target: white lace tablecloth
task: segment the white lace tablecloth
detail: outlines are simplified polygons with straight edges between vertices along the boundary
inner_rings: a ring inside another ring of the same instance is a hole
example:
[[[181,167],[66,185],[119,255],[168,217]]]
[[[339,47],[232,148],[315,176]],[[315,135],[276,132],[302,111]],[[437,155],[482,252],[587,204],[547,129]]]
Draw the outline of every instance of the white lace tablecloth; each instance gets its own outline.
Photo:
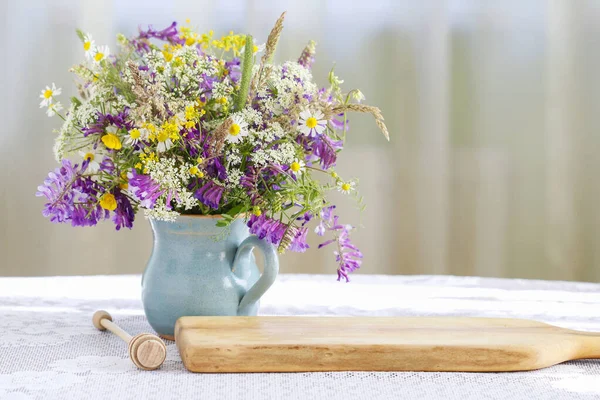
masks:
[[[517,373],[386,373],[370,372],[238,374],[193,374],[185,371],[173,342],[168,342],[168,357],[160,370],[150,372],[137,370],[127,357],[126,345],[114,335],[96,330],[91,323],[91,316],[96,309],[105,309],[112,314],[116,322],[131,334],[152,331],[144,318],[140,300],[140,276],[98,276],[94,277],[0,278],[0,399],[278,399],[363,399],[600,399],[600,360],[580,360],[537,371]],[[263,298],[261,314],[266,315],[373,315],[397,316],[440,315],[531,318],[575,329],[600,331],[600,284],[430,276],[355,276],[350,284],[336,282],[333,276],[283,275]]]

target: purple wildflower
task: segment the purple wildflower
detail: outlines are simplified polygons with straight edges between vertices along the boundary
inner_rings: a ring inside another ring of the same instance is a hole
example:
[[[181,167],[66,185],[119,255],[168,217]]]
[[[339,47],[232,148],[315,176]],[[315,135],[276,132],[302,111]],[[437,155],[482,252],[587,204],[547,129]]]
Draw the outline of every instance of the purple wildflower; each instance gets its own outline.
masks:
[[[330,118],[329,122],[332,127],[337,130],[342,130],[349,131],[349,120],[347,117],[345,120],[346,123],[344,125],[344,113],[338,114],[339,117],[343,117],[341,121],[335,118]]]
[[[240,182],[240,186],[246,188],[246,191],[250,198],[253,205],[257,205],[259,203],[261,196],[258,188],[259,172],[252,166],[248,166],[247,170],[245,175],[241,177]]]
[[[142,207],[150,209],[154,207],[158,198],[166,192],[160,189],[160,185],[153,180],[149,175],[139,174],[134,168],[130,177],[129,178],[129,191],[140,200],[140,204]]]
[[[121,191],[117,191],[114,195],[117,202],[117,207],[114,211],[114,214],[112,219],[115,224],[117,230],[119,230],[123,227],[132,228],[135,217],[135,213],[130,201]]]
[[[220,201],[224,191],[224,187],[221,186],[212,181],[208,181],[207,183],[195,192],[194,196],[204,204],[214,209],[218,209]]]
[[[61,167],[49,173],[43,184],[39,186],[35,196],[45,196],[49,202],[45,204],[43,215],[50,218],[51,222],[58,223],[70,222],[72,226],[95,226],[99,220],[108,218],[109,212],[102,209],[96,201],[101,189],[91,178],[82,175],[84,168],[80,169],[77,164],[73,165],[69,159],[63,159]]]
[[[298,221],[303,221],[302,226],[304,227],[307,223],[311,221],[313,217],[312,213],[308,212],[307,212],[302,216],[297,218]]]
[[[263,215],[260,216],[252,215],[247,224],[250,229],[250,233],[257,235],[259,239],[265,239],[274,245],[279,245],[287,229],[287,225]]]
[[[110,157],[105,156],[100,164],[100,170],[108,173],[111,174],[115,171],[115,168],[114,163]]]
[[[294,237],[291,242],[289,249],[290,251],[299,252],[304,252],[310,247],[306,242],[306,237],[308,229],[305,227],[303,227],[296,229],[296,233]]]
[[[209,176],[224,181],[227,179],[227,175],[226,170],[219,158],[214,158],[207,162],[205,169]]]
[[[136,47],[138,51],[143,52],[141,51],[149,52],[151,49],[149,40],[152,38],[168,42],[173,45],[178,44],[184,44],[186,40],[178,36],[177,23],[173,22],[170,26],[160,31],[154,30],[151,25],[148,26],[148,30],[145,31],[138,27],[139,33],[138,37],[131,40],[131,44]]]
[[[326,135],[320,135],[322,136],[315,137],[311,145],[313,151],[313,155],[309,158],[318,159],[320,163],[322,168],[326,170],[335,165],[337,158],[337,152],[342,149],[343,145],[343,141],[336,141],[330,138]]]
[[[134,126],[133,121],[128,121],[129,109],[128,107],[125,107],[123,111],[115,115],[111,114],[103,114],[99,112],[97,114],[97,118],[96,122],[82,129],[84,136],[89,136],[90,134],[103,133],[110,124],[114,125],[121,129],[131,130]]]
[[[321,235],[327,230],[333,232],[335,237],[319,245],[318,248],[324,247],[332,243],[336,242],[338,246],[338,250],[334,251],[338,265],[338,281],[344,278],[348,283],[349,279],[348,274],[361,267],[363,255],[359,249],[350,242],[350,232],[353,228],[351,226],[339,224],[337,215],[333,215],[332,211],[336,206],[327,206],[321,212],[321,222],[316,229],[317,234]]]
[[[202,75],[202,79],[199,83],[199,89],[205,92],[205,97],[204,95],[205,100],[207,100],[211,97],[210,94],[212,91],[214,82],[219,82],[219,81],[218,77],[210,75],[203,73]]]
[[[234,58],[230,61],[225,62],[225,68],[227,69],[227,73],[233,83],[238,83],[240,79],[242,74],[241,75],[240,59],[238,58]]]

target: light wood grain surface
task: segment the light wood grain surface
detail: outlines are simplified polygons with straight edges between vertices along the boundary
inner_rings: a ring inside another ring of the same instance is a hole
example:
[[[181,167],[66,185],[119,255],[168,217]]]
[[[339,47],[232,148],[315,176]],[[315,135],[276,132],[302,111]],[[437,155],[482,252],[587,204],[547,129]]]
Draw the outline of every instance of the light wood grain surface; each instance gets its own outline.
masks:
[[[187,369],[194,372],[279,372],[312,371],[513,371],[538,369],[573,359],[588,358],[600,358],[600,334],[574,331],[530,320],[453,317],[183,317],[178,320],[175,331],[176,342],[182,359]]]

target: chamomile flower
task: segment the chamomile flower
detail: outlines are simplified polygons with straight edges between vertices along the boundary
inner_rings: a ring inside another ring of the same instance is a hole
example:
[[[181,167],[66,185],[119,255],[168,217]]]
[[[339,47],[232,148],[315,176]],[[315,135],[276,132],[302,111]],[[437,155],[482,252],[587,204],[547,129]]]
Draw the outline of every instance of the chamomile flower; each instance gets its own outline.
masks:
[[[91,59],[95,56],[96,50],[95,43],[91,35],[87,33],[84,37],[83,42],[83,48],[85,52],[85,55],[87,59]]]
[[[295,176],[299,176],[306,170],[305,163],[305,162],[299,159],[295,159],[290,165],[290,170]]]
[[[338,190],[339,191],[345,194],[352,192],[355,188],[356,183],[352,181],[348,182],[345,182],[341,180],[339,180],[337,184]]]
[[[46,86],[46,88],[41,91],[40,97],[42,100],[40,103],[40,108],[47,106],[49,106],[53,101],[55,96],[57,96],[61,94],[62,90],[61,88],[57,88],[55,84],[53,82],[51,86]]]
[[[93,60],[98,63],[107,58],[110,54],[109,47],[105,45],[106,46],[101,46],[95,49]]]
[[[49,118],[55,115],[57,115],[55,114],[63,109],[63,107],[60,102],[55,102],[57,103],[50,103],[46,112]]]
[[[129,131],[128,135],[125,136],[125,144],[130,146],[134,146],[139,143],[140,140],[145,140],[147,136],[147,130],[143,128],[139,129],[135,128]]]
[[[232,143],[238,143],[244,137],[248,135],[247,126],[248,126],[247,122],[242,119],[240,115],[234,115],[232,118],[232,123],[228,130],[228,134],[225,141]]]
[[[327,120],[323,119],[325,115],[320,111],[312,112],[306,109],[299,113],[299,119],[298,128],[303,135],[314,137],[323,133],[326,128]]]
[[[87,171],[92,172],[96,172],[100,169],[100,165],[98,161],[100,159],[100,155],[93,149],[89,149],[84,151],[80,151],[79,153],[82,157],[84,161],[88,161],[88,166],[86,170]]]
[[[168,150],[172,147],[173,143],[167,131],[163,129],[164,130],[160,130],[156,136],[156,140],[158,141],[157,147],[157,151],[160,152],[164,152]]]

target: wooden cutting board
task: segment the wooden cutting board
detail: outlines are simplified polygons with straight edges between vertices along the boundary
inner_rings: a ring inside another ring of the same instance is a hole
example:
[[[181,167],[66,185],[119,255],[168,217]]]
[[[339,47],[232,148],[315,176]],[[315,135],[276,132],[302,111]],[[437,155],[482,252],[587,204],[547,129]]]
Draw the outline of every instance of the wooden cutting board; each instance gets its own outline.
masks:
[[[539,369],[569,360],[584,358],[600,358],[600,333],[591,333],[569,330],[530,320],[450,317],[182,317],[176,322],[175,338],[182,359],[187,369],[194,372],[275,372],[326,371],[518,371]]]

